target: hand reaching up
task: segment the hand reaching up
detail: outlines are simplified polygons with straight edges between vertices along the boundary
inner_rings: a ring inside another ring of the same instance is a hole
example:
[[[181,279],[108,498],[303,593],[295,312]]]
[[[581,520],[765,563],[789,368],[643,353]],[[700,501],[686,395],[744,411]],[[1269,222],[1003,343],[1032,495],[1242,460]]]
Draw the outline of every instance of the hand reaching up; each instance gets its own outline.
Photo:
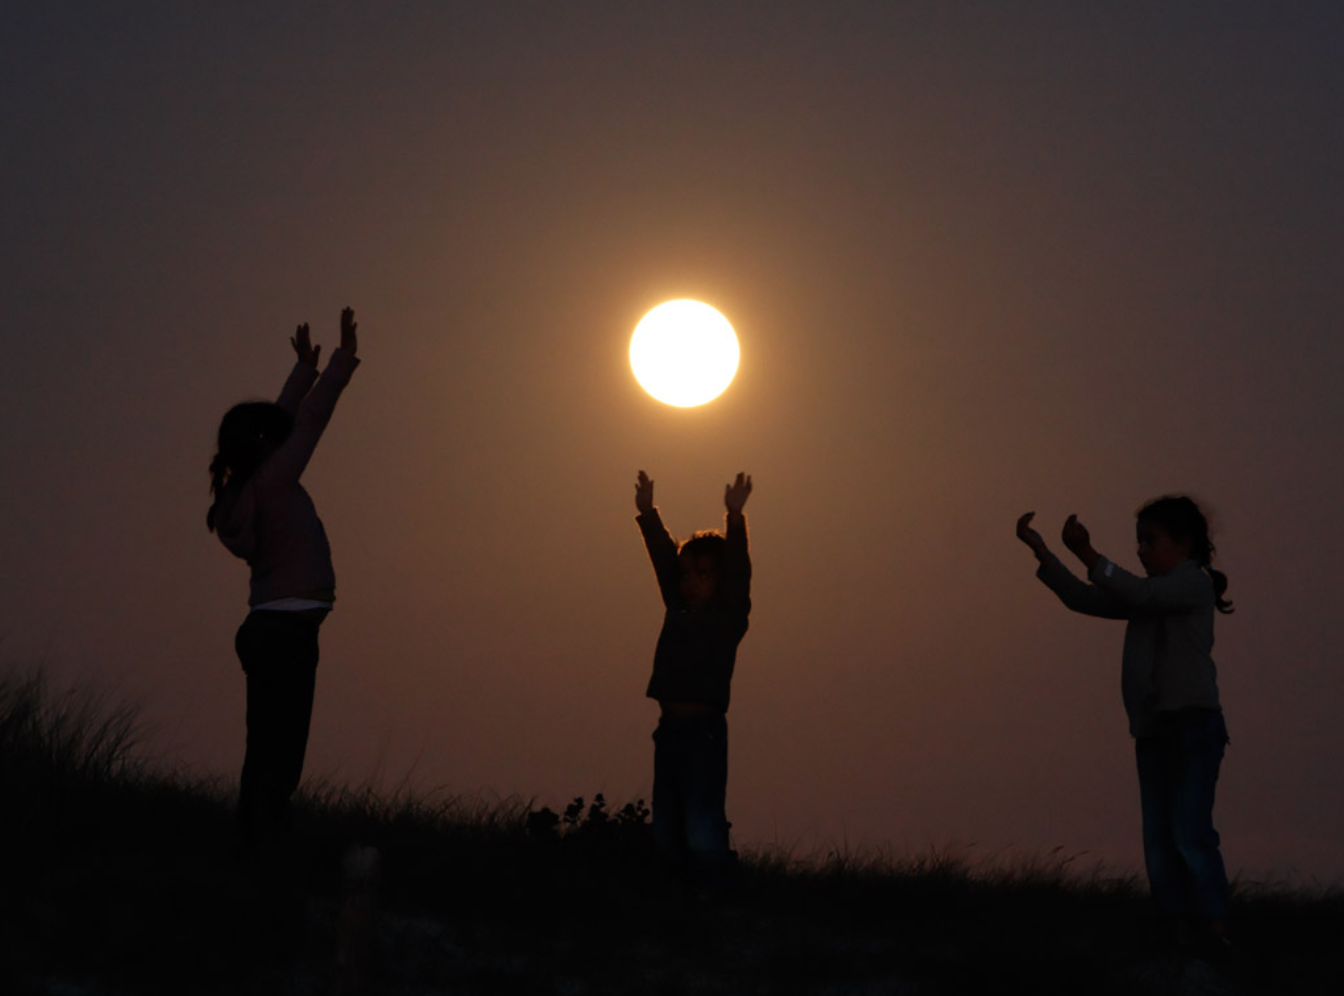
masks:
[[[639,470],[635,489],[636,493],[635,498],[637,509],[641,515],[650,512],[654,509],[653,493],[654,483],[643,470]]]
[[[290,338],[291,344],[295,351],[299,362],[303,363],[309,366],[316,367],[321,349],[320,345],[315,347],[311,344],[309,326],[306,322],[297,326],[295,334]]]
[[[340,348],[351,355],[355,355],[357,351],[357,324],[354,320],[354,311],[346,306],[341,312],[341,335]]]
[[[744,505],[752,490],[752,481],[749,475],[739,472],[734,482],[725,486],[725,492],[724,499],[727,510],[731,513],[741,513]]]

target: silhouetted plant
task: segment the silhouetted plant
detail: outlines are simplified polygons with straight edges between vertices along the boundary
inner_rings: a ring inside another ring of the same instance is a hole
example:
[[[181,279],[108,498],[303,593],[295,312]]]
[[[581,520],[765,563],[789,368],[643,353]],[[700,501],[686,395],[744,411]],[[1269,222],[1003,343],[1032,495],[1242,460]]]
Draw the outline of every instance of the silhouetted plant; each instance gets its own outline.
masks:
[[[581,822],[584,806],[584,800],[581,796],[575,798],[566,809],[563,815],[562,819],[566,827],[577,828]]]
[[[651,813],[643,798],[627,803],[613,814],[603,793],[597,793],[588,803],[583,796],[576,796],[559,816],[548,807],[529,811],[523,823],[528,836],[544,838],[558,838],[579,843],[600,843],[606,846],[643,843],[646,839]]]
[[[651,812],[642,798],[633,803],[627,803],[617,814],[615,818],[617,824],[622,826],[637,825],[642,826],[648,823],[651,817]]]
[[[136,777],[144,770],[136,754],[142,739],[138,706],[118,702],[97,689],[75,687],[53,694],[46,675],[38,669],[22,677],[7,675],[0,682],[0,755],[13,771],[20,761],[30,771],[42,770],[44,778],[73,778],[100,783]]]
[[[606,809],[606,802],[602,794],[598,792],[589,808],[585,824],[585,828],[596,828],[598,832],[609,822],[609,815]]]

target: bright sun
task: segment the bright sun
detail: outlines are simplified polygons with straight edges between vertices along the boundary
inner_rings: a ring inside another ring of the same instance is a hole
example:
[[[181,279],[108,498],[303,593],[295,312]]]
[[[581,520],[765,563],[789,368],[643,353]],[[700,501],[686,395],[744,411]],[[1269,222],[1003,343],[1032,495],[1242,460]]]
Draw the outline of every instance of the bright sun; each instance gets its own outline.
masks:
[[[725,390],[735,375],[739,361],[738,341],[730,323],[715,308],[697,301],[682,299],[664,303],[649,311],[635,328],[630,344],[630,361],[636,379],[651,396],[667,404],[680,407],[698,406],[712,400]]]

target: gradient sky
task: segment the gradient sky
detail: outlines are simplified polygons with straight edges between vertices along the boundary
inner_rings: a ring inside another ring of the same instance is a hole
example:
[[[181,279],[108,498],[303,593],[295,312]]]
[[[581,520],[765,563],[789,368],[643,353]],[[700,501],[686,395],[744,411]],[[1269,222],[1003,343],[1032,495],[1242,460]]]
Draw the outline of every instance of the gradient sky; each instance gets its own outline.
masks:
[[[305,478],[333,542],[340,601],[325,628],[308,774],[560,803],[601,790],[618,803],[650,792],[655,704],[643,697],[662,609],[633,518],[633,476],[647,468],[674,533],[721,523],[723,482],[750,471],[755,608],[734,681],[729,809],[739,844],[908,850],[974,843],[973,856],[1063,850],[1138,868],[1138,792],[1118,684],[1122,625],[1070,616],[1040,583],[1012,525],[1029,508],[1052,543],[1066,514],[1079,512],[1101,550],[1134,567],[1133,510],[1155,494],[1187,490],[1210,504],[1237,614],[1219,620],[1215,653],[1231,736],[1217,811],[1229,864],[1247,877],[1344,878],[1344,677],[1337,625],[1344,500],[1344,6],[1329,2],[742,3],[7,3],[0,14],[0,342],[0,658],[143,701],[154,749],[168,765],[234,778],[242,756],[244,683],[231,644],[246,607],[247,571],[204,528],[209,463],[219,416],[238,399],[275,396],[293,359],[287,336],[304,319],[330,354],[342,304],[357,309],[363,361]],[[701,410],[673,410],[644,395],[626,365],[628,335],[647,308],[675,296],[712,302],[737,326],[743,365],[728,393]]]

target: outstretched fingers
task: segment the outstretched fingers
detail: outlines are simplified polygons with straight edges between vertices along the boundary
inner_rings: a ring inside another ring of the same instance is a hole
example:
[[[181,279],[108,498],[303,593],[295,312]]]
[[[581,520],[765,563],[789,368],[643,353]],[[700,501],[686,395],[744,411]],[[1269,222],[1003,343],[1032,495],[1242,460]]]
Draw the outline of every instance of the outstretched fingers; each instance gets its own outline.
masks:
[[[341,348],[352,354],[357,352],[357,322],[355,322],[353,309],[348,306],[342,309],[340,322],[341,334]]]
[[[294,335],[290,337],[291,344],[299,361],[309,365],[316,365],[320,347],[313,347],[311,343],[309,326],[307,322],[297,325]]]
[[[635,487],[635,493],[637,509],[642,513],[651,511],[653,507],[653,493],[654,483],[643,470],[639,470]]]
[[[732,512],[740,512],[752,490],[752,481],[751,476],[739,471],[734,482],[725,486],[724,498],[726,507]]]

